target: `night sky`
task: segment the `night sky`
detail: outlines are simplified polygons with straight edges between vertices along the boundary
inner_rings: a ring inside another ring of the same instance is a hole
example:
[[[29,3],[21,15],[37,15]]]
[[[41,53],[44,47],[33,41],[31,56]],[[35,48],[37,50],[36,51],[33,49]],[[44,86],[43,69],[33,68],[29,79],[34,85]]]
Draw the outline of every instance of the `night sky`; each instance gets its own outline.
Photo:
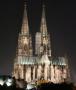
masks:
[[[76,47],[76,3],[72,1],[66,2],[66,0],[63,1],[65,2],[58,2],[58,0],[56,0],[56,2],[53,0],[47,0],[45,1],[46,5],[46,16],[48,31],[49,31],[51,35],[52,55],[55,56],[64,56],[66,54],[69,60],[70,65],[70,69],[73,82],[74,81],[76,81]],[[0,3],[0,75],[3,74],[10,74],[10,76],[13,69],[13,67],[14,59],[16,55],[16,49],[17,45],[18,33],[20,32],[22,23],[23,11],[24,5],[24,1],[22,0],[1,0]],[[30,34],[31,32],[34,37],[35,33],[35,32],[39,31],[41,15],[42,11],[42,5],[41,0],[28,0],[27,6],[28,8],[28,16],[29,20]]]

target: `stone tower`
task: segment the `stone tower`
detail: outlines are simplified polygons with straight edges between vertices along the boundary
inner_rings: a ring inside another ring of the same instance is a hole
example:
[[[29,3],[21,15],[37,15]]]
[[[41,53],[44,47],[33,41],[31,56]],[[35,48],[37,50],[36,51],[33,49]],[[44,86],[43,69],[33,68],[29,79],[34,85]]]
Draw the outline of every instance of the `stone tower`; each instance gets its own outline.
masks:
[[[48,34],[46,22],[45,8],[45,5],[43,5],[42,9],[43,7],[41,21],[40,28],[40,32],[37,32],[36,35],[36,39],[35,50],[36,50],[35,54],[39,56],[41,56],[45,53],[49,54],[47,55],[51,57],[51,47],[50,38],[50,34]],[[38,48],[38,49],[37,50],[37,48]]]
[[[32,40],[30,39],[32,39],[30,34],[29,31],[28,19],[27,14],[27,10],[26,5],[25,3],[24,13],[22,25],[21,33],[19,33],[18,44],[18,56],[24,56],[22,55],[27,56],[32,56],[33,52],[32,47]]]

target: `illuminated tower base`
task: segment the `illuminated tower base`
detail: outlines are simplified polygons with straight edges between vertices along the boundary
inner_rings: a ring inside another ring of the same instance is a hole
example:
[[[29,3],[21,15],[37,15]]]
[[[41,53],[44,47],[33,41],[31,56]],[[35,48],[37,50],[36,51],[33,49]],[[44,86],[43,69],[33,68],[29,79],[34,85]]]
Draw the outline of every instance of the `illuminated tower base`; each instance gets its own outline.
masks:
[[[60,83],[65,81],[66,80],[67,81],[69,77],[68,68],[67,64],[66,63],[66,58],[62,57],[59,57],[57,61],[56,61],[52,59],[50,60],[48,57],[48,55],[43,55],[42,58],[36,57],[32,57],[28,58],[30,57],[24,58],[26,59],[21,61],[17,60],[18,62],[17,61],[14,65],[13,77],[15,77],[17,79],[23,79],[29,83],[31,82],[35,82],[40,80],[44,80],[49,81],[55,83]]]

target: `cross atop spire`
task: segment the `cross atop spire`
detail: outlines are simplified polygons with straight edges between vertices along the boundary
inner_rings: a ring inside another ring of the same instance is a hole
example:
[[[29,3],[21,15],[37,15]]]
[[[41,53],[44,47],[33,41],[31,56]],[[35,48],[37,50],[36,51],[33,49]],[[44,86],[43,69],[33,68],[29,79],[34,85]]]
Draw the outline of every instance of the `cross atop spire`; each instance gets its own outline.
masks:
[[[42,8],[43,8],[42,12],[41,25],[40,30],[42,34],[46,35],[47,33],[47,27],[46,22],[45,9],[45,4],[43,2]]]
[[[24,34],[29,34],[29,27],[28,22],[27,11],[27,7],[26,2],[25,0],[24,9],[24,13],[23,17],[22,28],[21,33]]]

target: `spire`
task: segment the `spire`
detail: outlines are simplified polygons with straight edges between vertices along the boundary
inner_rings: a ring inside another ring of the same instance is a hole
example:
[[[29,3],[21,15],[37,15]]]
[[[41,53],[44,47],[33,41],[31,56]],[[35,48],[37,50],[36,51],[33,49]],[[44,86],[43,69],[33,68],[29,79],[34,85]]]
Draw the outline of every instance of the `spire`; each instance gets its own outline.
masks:
[[[29,34],[29,27],[28,23],[27,10],[27,6],[25,1],[24,9],[24,13],[23,17],[22,28],[21,33],[24,34]]]
[[[42,12],[41,25],[40,30],[42,34],[46,35],[47,33],[47,27],[46,23],[45,10],[45,5],[43,4],[42,8],[43,8]]]

